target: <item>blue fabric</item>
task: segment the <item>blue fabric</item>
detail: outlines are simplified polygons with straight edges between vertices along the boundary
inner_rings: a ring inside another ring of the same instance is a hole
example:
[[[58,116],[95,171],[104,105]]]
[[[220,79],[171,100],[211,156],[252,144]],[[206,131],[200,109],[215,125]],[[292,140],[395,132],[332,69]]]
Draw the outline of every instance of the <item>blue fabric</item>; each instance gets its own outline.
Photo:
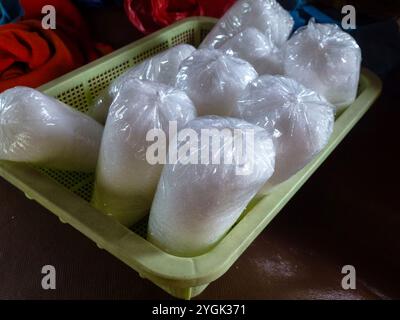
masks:
[[[75,3],[80,6],[91,7],[95,7],[93,8],[99,7],[103,7],[107,5],[111,5],[114,4],[122,6],[123,4],[123,0],[74,0]]]
[[[0,25],[6,24],[8,23],[17,21],[23,14],[23,10],[18,0],[1,0],[0,3]]]
[[[320,10],[313,6],[308,4],[308,0],[298,0],[293,4],[292,4],[290,12],[295,22],[294,31],[301,27],[306,25],[311,18],[315,18],[317,23],[327,23],[336,24],[340,25],[340,22],[335,20]]]

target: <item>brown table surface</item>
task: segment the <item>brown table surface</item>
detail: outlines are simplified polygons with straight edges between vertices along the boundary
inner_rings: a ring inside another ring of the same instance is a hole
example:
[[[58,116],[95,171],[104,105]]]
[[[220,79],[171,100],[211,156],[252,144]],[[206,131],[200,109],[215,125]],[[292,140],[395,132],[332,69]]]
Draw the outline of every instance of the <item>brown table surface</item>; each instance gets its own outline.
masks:
[[[338,148],[231,268],[227,273],[209,286],[198,298],[203,299],[330,299],[334,298],[355,299],[400,298],[400,277],[398,271],[400,267],[400,208],[398,198],[398,172],[399,156],[397,150],[398,144],[400,90],[397,89],[400,78],[400,72],[385,81],[383,95]],[[140,278],[138,274],[68,225],[60,223],[56,217],[35,202],[29,200],[19,191],[4,180],[0,178],[0,299],[144,299],[171,298],[166,293],[148,281]],[[107,9],[86,13],[96,35],[118,47],[133,40],[138,36],[120,11]],[[41,288],[41,267],[48,264],[54,265],[57,271],[57,289],[46,291]],[[357,289],[345,291],[341,287],[341,267],[348,264],[354,265],[357,271]]]

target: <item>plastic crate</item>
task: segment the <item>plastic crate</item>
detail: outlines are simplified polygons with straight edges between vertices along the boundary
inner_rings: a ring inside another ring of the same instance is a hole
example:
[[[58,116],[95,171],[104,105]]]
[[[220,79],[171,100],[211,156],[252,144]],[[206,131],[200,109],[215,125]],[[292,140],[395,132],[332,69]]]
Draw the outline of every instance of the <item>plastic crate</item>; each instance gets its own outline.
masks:
[[[145,239],[146,234],[147,220],[139,223],[130,229],[125,227],[110,217],[101,213],[92,207],[89,202],[91,196],[94,178],[93,174],[85,174],[74,172],[64,172],[34,167],[29,165],[7,162],[0,162],[0,175],[25,193],[28,198],[35,200],[59,217],[61,221],[71,225],[106,250],[138,272],[141,276],[148,279],[175,297],[189,299],[201,293],[209,283],[223,275],[282,208],[347,134],[368,109],[379,95],[381,88],[381,81],[367,70],[362,70],[358,99],[337,118],[333,134],[328,145],[313,162],[292,178],[278,187],[269,195],[256,197],[248,207],[240,220],[212,250],[198,257],[184,258],[173,256],[155,247]],[[157,53],[180,43],[189,43],[197,46],[215,24],[216,19],[206,18],[190,18],[175,24],[138,41],[49,83],[38,89],[59,99],[83,112],[87,111],[89,105],[99,92],[108,85],[110,81],[137,63]]]

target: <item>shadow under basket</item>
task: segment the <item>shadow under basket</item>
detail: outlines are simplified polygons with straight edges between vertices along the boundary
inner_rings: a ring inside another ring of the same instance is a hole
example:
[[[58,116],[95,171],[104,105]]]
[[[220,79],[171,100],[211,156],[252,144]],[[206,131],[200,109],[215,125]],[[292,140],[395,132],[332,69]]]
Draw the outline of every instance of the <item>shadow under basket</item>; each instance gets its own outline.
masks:
[[[128,229],[110,217],[103,214],[92,207],[89,202],[92,194],[94,175],[75,172],[66,172],[34,167],[29,165],[6,162],[0,162],[0,175],[25,193],[28,198],[36,201],[59,217],[62,222],[70,224],[98,245],[128,265],[143,277],[148,279],[175,297],[189,299],[201,293],[209,283],[217,279],[225,273],[251,243],[271,221],[335,148],[370,107],[379,95],[381,90],[381,82],[374,74],[364,69],[361,74],[358,98],[336,120],[333,134],[327,147],[310,164],[289,180],[277,187],[270,194],[256,197],[250,204],[241,218],[227,234],[212,250],[198,257],[184,258],[173,256],[154,246],[146,240],[147,219]],[[184,20],[129,45],[47,84],[38,89],[83,112],[87,112],[90,104],[102,89],[106,88],[111,81],[136,64],[166,49],[185,42],[197,46],[216,23],[215,19],[199,17]]]

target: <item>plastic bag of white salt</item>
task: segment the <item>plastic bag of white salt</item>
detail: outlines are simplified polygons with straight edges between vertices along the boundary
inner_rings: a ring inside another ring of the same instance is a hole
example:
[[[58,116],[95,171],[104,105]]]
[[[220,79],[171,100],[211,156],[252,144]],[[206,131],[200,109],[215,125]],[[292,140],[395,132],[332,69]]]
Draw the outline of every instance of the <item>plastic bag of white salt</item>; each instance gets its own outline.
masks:
[[[276,164],[274,174],[263,190],[267,193],[273,187],[288,179],[309,163],[327,144],[332,133],[334,122],[334,107],[320,95],[306,88],[294,80],[280,76],[272,76],[264,75],[250,83],[238,101],[233,115],[237,117],[264,128],[273,134],[276,151]]]
[[[255,69],[259,75],[269,74],[274,75],[283,74],[283,61],[280,50],[275,47],[270,39],[264,36],[261,32],[254,28],[248,28],[229,39],[221,46],[219,50],[223,51],[225,54],[237,57],[249,62]]]
[[[272,137],[267,131],[262,128],[238,119],[212,116],[198,118],[189,122],[180,133],[184,136],[188,134],[189,139],[178,140],[177,149],[179,156],[177,162],[165,165],[162,174],[152,206],[149,220],[148,233],[148,239],[163,250],[177,256],[195,256],[205,253],[211,248],[225,235],[238,219],[250,201],[271,176],[274,170],[275,152]],[[190,148],[189,152],[181,151]]]
[[[38,91],[27,87],[16,87],[0,93],[0,160],[30,163],[55,169],[88,172],[93,172],[96,167],[103,130],[103,126],[88,116],[68,106],[61,102]]]
[[[202,49],[196,51],[182,63],[176,78],[176,87],[186,92],[196,106],[199,115],[210,115],[229,116],[231,112],[237,97],[245,88],[249,82],[255,79],[258,75],[250,63],[238,58],[226,55],[219,50],[209,49]]]
[[[243,31],[248,28],[256,28],[278,48],[287,40],[293,29],[294,22],[289,12],[284,9],[276,0],[239,0],[228,10],[202,42],[200,48],[213,48],[217,49],[230,38]]]
[[[95,100],[93,104],[90,108],[89,114],[99,122],[104,124],[111,104],[116,95],[123,84],[130,79],[139,78],[137,79],[153,81],[172,86],[174,85],[177,72],[182,61],[192,54],[195,49],[193,46],[185,44],[180,44],[156,55],[148,59],[128,70],[112,82],[108,88],[101,92],[99,96]]]
[[[289,40],[285,46],[284,51],[285,52],[284,61],[285,75],[298,81],[307,87],[317,92],[325,97],[328,101],[336,106],[339,110],[351,104],[356,98],[360,74],[361,60],[361,49],[353,38],[347,33],[341,30],[337,25],[329,24],[318,24],[311,20],[307,26],[299,29]]]

